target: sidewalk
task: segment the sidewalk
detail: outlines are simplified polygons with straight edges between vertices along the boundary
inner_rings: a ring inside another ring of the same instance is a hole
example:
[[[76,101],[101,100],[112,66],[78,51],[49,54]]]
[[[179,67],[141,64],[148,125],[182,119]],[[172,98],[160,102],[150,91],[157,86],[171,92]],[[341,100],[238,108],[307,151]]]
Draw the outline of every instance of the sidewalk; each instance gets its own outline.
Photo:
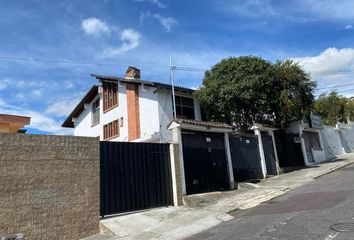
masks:
[[[283,174],[269,178],[257,184],[241,184],[241,188],[238,190],[223,192],[218,192],[188,196],[186,199],[189,203],[189,207],[174,207],[162,208],[101,220],[101,227],[109,234],[93,236],[84,240],[107,240],[120,239],[124,240],[137,239],[182,239],[212,227],[222,222],[231,220],[233,217],[227,213],[240,209],[248,209],[279,196],[295,188],[315,180],[319,177],[350,164],[354,163],[354,153],[339,156],[335,161],[324,163],[311,167]]]

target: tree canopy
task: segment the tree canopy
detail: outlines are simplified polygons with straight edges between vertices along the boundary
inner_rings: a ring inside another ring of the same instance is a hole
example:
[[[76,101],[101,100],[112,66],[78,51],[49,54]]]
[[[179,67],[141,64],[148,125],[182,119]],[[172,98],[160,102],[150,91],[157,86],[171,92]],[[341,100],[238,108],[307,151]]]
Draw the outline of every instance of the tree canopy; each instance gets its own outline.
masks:
[[[337,91],[333,91],[328,94],[321,94],[315,102],[313,110],[314,113],[321,116],[323,119],[323,123],[329,125],[334,125],[338,122],[346,122],[354,120],[354,101],[343,96],[338,95]]]
[[[208,116],[209,120],[220,121],[225,121],[236,124],[242,129],[247,129],[256,122],[269,124],[276,127],[283,127],[292,121],[300,119],[305,115],[309,113],[314,99],[313,90],[315,87],[315,83],[311,81],[309,75],[304,72],[299,65],[289,60],[281,62],[272,63],[259,57],[249,56],[225,58],[219,63],[215,65],[208,71],[206,71],[201,88],[195,92],[195,96]]]

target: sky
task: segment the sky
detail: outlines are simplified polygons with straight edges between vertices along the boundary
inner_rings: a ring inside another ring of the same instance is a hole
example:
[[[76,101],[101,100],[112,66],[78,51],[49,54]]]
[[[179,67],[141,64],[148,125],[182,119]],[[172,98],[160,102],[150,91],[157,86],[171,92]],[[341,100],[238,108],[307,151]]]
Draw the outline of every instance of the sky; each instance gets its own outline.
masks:
[[[142,79],[169,83],[169,60],[171,56],[174,66],[192,68],[196,71],[175,71],[175,85],[196,88],[202,84],[204,72],[223,58],[250,55],[258,56],[271,61],[290,59],[297,61],[311,76],[318,84],[316,95],[334,89],[325,87],[353,84],[337,88],[340,94],[347,96],[354,96],[354,0],[341,0],[340,4],[335,0],[276,0],[199,0],[194,1],[142,0],[3,0],[0,4],[1,19],[0,24],[0,113],[24,115],[32,117],[28,133],[64,134],[72,134],[72,129],[61,128],[61,124],[83,96],[97,80],[89,76],[93,73],[114,76],[123,76],[127,67],[131,65],[141,68]]]

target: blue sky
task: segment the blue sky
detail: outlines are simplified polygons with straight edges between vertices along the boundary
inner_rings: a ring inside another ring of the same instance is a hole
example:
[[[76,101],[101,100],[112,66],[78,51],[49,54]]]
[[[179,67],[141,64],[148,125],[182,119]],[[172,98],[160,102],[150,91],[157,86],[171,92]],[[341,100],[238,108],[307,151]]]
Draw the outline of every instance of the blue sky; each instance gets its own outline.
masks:
[[[61,1],[37,0],[13,0],[0,2],[2,17],[0,24],[0,113],[27,115],[32,117],[32,124],[28,129],[30,133],[42,133],[71,134],[71,130],[60,128],[61,123],[85,93],[97,81],[90,77],[90,73],[98,73],[108,75],[123,76],[128,64],[141,68],[143,79],[164,82],[168,82],[168,63],[171,55],[175,65],[201,69],[207,69],[225,57],[245,55],[256,55],[272,61],[291,58],[299,62],[312,76],[318,83],[318,88],[353,83],[354,59],[354,1],[316,0],[279,1],[262,0],[213,0],[194,1],[142,0],[65,0]],[[184,72],[180,71],[175,74],[176,84],[189,87],[199,87],[203,78],[203,72]],[[343,95],[354,96],[353,86],[337,88]],[[21,58],[25,59],[59,61],[53,62],[18,60],[8,58]]]

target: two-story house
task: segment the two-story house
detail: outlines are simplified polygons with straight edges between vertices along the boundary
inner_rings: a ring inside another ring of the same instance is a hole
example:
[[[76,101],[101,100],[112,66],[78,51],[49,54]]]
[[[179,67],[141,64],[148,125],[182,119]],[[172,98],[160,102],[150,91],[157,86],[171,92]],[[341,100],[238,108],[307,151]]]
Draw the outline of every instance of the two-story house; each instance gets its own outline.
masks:
[[[167,128],[173,119],[174,113],[172,91],[172,86],[167,84],[141,80],[140,75],[140,70],[134,67],[129,67],[124,78],[91,74],[91,76],[96,78],[100,83],[93,86],[69,115],[62,125],[63,127],[74,128],[74,136],[99,136],[101,140],[120,141],[155,142],[170,142],[173,134]],[[201,120],[201,113],[199,104],[192,96],[193,90],[188,88],[174,86],[175,98],[176,117],[184,119]]]

